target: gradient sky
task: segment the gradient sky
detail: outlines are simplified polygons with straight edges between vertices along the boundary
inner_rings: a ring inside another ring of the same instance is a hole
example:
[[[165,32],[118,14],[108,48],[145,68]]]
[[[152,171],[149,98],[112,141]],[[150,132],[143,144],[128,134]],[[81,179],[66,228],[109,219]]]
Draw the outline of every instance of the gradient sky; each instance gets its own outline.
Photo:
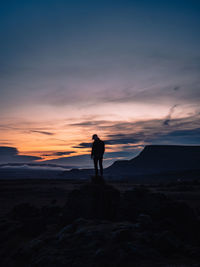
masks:
[[[14,162],[42,160],[64,164],[86,166],[90,165],[87,154],[89,153],[92,133],[97,133],[103,140],[107,140],[106,151],[106,160],[109,164],[112,160],[131,158],[139,152],[145,144],[169,144],[200,145],[200,109],[199,105],[200,95],[200,2],[196,0],[163,1],[155,0],[76,1],[52,0],[47,1],[27,0],[19,1],[1,1],[0,16],[0,152],[0,162],[12,161]]]

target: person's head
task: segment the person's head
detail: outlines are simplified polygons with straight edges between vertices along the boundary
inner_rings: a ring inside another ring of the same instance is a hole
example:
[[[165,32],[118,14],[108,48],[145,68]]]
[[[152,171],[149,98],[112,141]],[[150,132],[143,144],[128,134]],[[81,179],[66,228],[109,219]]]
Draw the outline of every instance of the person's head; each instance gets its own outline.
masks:
[[[97,134],[94,134],[92,137],[93,140],[98,140],[99,138]]]

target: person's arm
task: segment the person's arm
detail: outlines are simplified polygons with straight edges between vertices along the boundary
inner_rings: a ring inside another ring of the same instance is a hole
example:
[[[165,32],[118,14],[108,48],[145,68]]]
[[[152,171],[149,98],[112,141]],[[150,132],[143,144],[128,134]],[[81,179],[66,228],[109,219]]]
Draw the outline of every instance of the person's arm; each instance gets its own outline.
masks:
[[[105,143],[103,141],[103,147],[102,145],[103,149],[103,155],[105,151]]]
[[[92,145],[91,156],[91,160],[93,158],[94,154],[94,142]]]

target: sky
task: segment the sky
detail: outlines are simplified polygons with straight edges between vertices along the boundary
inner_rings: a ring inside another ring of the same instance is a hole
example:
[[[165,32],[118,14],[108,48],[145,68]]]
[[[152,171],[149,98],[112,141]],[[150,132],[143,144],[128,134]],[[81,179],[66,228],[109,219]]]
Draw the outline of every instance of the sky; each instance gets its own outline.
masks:
[[[120,0],[110,1],[46,0],[7,1],[3,0],[0,5],[0,154],[0,162],[39,162],[63,164],[72,166],[88,166],[92,164],[89,157],[92,141],[91,137],[95,132],[106,143],[105,166],[118,159],[131,159],[147,144],[160,144],[199,145],[200,141],[200,49],[200,2],[196,0],[163,1],[159,0]]]

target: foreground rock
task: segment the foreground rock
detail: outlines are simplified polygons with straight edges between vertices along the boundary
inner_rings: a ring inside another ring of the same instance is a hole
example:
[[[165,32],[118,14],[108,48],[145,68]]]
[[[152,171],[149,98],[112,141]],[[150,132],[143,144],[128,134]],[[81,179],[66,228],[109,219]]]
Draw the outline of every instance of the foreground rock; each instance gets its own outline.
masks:
[[[87,219],[96,219],[115,220],[117,216],[120,199],[120,192],[112,186],[102,183],[89,183],[80,187],[80,189],[74,190],[69,194],[67,202],[63,210],[63,216],[62,221],[64,224],[69,223],[76,219],[80,217]]]
[[[141,214],[149,215],[149,218],[146,218],[146,226],[147,226],[162,230],[171,231],[175,233],[184,240],[191,241],[200,240],[199,222],[198,218],[193,209],[189,207],[186,203],[182,202],[173,201],[167,197],[163,194],[157,193],[153,193],[146,189],[142,188],[139,188],[127,191],[122,194],[120,203],[119,212],[119,220],[126,220],[136,222],[138,218]],[[151,219],[152,223],[149,223]]]
[[[80,267],[141,266],[184,266],[198,266],[200,247],[200,239],[199,232],[200,226],[198,218],[194,211],[184,203],[173,201],[162,194],[154,193],[143,188],[137,188],[121,193],[113,187],[102,182],[92,182],[82,186],[78,189],[71,191],[63,208],[53,205],[37,208],[28,203],[17,205],[8,215],[6,219],[0,221],[1,241],[1,267],[48,267],[61,266]]]

